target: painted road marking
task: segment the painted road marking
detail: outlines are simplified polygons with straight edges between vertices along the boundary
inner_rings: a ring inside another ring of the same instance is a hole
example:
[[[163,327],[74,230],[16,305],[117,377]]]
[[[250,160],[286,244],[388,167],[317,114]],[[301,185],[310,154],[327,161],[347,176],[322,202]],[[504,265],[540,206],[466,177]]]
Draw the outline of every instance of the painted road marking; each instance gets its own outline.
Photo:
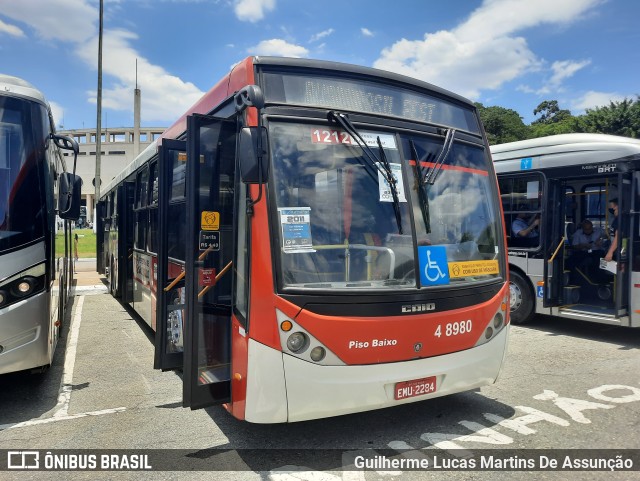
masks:
[[[77,305],[70,329],[70,335],[66,349],[62,380],[57,403],[53,410],[53,416],[45,418],[32,419],[24,422],[7,424],[0,425],[0,430],[6,430],[79,418],[90,416],[97,416],[125,411],[127,407],[121,407],[75,414],[71,415],[68,414],[71,394],[73,387],[73,373],[75,365],[76,356],[80,325],[82,318],[82,311],[84,300],[84,296],[79,296]]]

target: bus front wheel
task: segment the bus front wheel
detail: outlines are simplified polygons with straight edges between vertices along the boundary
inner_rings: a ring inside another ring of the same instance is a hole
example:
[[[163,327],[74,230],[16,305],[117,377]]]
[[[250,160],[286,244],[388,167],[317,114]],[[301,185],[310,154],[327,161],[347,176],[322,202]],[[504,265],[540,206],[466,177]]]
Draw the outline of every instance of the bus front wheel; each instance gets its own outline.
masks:
[[[510,300],[511,322],[514,324],[524,324],[530,320],[534,311],[534,299],[532,290],[528,283],[521,275],[516,272],[511,271],[509,284],[510,290]]]

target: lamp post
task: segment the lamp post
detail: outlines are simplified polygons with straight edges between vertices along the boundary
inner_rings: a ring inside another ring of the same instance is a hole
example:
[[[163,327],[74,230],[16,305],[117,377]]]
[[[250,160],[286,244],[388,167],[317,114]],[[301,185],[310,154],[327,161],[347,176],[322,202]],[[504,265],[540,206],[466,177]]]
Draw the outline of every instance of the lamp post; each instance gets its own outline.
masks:
[[[94,182],[95,186],[94,231],[96,231],[97,221],[97,206],[100,195],[100,186],[101,182],[100,178],[101,164],[101,121],[102,99],[102,50],[103,28],[103,0],[100,0],[99,7],[99,33],[98,56],[98,76],[97,99],[97,112],[96,153],[95,176]]]

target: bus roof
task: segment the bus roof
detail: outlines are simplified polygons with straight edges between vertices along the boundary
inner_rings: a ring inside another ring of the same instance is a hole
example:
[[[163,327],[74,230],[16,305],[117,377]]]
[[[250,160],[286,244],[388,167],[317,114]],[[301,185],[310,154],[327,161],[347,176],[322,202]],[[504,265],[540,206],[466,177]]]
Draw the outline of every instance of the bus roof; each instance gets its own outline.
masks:
[[[35,100],[47,106],[49,106],[44,96],[41,92],[28,82],[20,78],[4,74],[0,74],[0,91],[4,94],[8,92],[9,94]]]
[[[517,157],[546,154],[569,151],[609,150],[618,148],[629,149],[636,153],[640,147],[640,140],[626,137],[602,134],[579,133],[555,135],[489,146],[495,161],[505,160]]]
[[[498,173],[514,170],[521,170],[521,161],[525,159],[532,159],[531,165],[527,168],[548,168],[613,161],[631,156],[640,156],[640,140],[626,137],[598,134],[573,133],[543,137],[490,146],[491,155]]]
[[[418,79],[379,69],[344,63],[329,61],[297,58],[260,56],[250,56],[235,64],[229,73],[224,77],[206,93],[181,117],[163,133],[162,138],[177,138],[186,131],[186,117],[195,113],[208,114],[226,98],[245,86],[255,83],[254,69],[261,66],[278,67],[284,67],[290,69],[309,69],[333,71],[385,80],[391,83],[399,83],[421,89],[426,89],[436,94],[456,101],[470,108],[475,109],[473,102],[457,94]]]
[[[158,146],[158,138],[150,144],[129,164],[119,173],[103,188],[101,188],[100,199],[106,198],[112,190],[133,173],[135,172],[143,165],[147,162],[156,154]]]
[[[471,108],[475,108],[473,102],[459,95],[423,81],[395,73],[377,69],[350,64],[329,61],[295,58],[277,57],[249,56],[233,66],[230,72],[221,79],[193,105],[173,124],[164,131],[160,138],[152,143],[100,192],[103,199],[116,186],[147,161],[152,158],[163,139],[169,139],[180,138],[186,131],[187,116],[194,114],[208,114],[224,100],[235,92],[248,85],[255,83],[254,72],[255,66],[264,66],[337,71],[360,76],[367,76],[390,81],[429,90],[435,93],[457,101]]]

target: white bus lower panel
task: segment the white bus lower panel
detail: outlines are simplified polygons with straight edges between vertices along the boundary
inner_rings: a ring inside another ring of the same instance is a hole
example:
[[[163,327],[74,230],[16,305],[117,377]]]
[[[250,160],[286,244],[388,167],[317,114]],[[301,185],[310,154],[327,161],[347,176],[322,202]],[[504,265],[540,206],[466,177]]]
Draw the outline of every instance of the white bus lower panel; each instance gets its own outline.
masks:
[[[254,342],[250,341],[250,356],[245,417],[247,421],[261,423],[294,422],[354,413],[398,405],[470,390],[493,383],[499,374],[510,328],[506,327],[488,343],[463,351],[437,357],[403,362],[357,366],[322,366],[293,357]],[[436,376],[436,392],[398,400],[394,398],[396,383]]]
[[[0,374],[34,368],[49,364],[51,360],[52,351],[56,346],[49,346],[49,325],[50,321],[49,310],[49,293],[43,292],[39,294],[0,310]]]

